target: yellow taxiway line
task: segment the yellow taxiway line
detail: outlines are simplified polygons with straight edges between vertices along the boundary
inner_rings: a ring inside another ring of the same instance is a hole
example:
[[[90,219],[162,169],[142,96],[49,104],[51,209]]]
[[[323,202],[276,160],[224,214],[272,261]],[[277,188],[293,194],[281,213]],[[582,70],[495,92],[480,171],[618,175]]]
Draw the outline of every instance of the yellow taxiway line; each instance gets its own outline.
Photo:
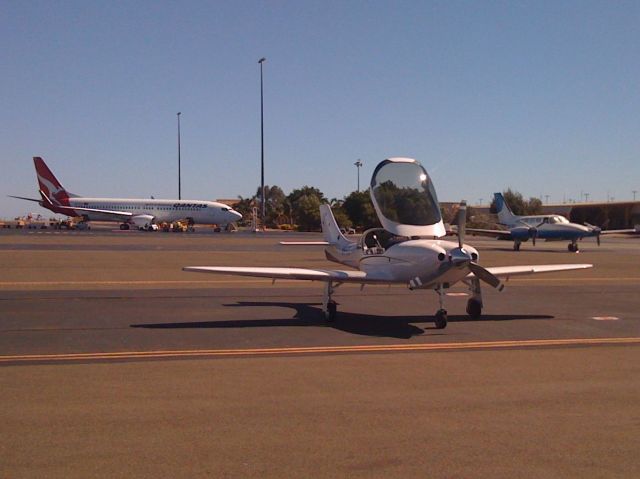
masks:
[[[0,356],[0,363],[15,362],[47,362],[70,361],[106,360],[152,359],[171,358],[239,356],[249,357],[253,356],[278,355],[297,355],[329,353],[409,352],[426,351],[470,350],[479,349],[547,347],[634,344],[640,344],[640,337],[624,337],[620,338],[586,338],[564,339],[519,340],[497,341],[418,344],[357,345],[349,346],[289,347],[282,348],[187,350],[131,351],[55,354],[10,355]]]

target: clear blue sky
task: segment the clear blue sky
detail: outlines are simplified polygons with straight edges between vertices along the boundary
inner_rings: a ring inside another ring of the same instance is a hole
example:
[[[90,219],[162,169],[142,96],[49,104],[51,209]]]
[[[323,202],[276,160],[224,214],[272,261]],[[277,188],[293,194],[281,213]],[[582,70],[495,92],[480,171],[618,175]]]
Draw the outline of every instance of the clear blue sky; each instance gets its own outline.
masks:
[[[329,197],[341,197],[356,188],[356,159],[362,158],[361,183],[367,185],[375,164],[389,156],[417,157],[430,171],[441,201],[466,199],[472,204],[510,186],[528,196],[550,195],[550,200],[579,199],[581,191],[590,193],[590,199],[631,199],[633,190],[640,190],[640,2],[634,1],[426,2],[373,1],[165,2],[31,1],[25,2],[0,0],[1,88],[2,95],[0,201],[0,218],[44,209],[5,196],[9,194],[38,197],[31,156],[42,155],[68,190],[83,195],[133,197],[177,197],[176,112],[182,111],[182,198],[199,199],[230,198],[253,195],[260,179],[259,58],[264,55],[266,183],[279,185],[287,192],[306,184],[319,187]]]

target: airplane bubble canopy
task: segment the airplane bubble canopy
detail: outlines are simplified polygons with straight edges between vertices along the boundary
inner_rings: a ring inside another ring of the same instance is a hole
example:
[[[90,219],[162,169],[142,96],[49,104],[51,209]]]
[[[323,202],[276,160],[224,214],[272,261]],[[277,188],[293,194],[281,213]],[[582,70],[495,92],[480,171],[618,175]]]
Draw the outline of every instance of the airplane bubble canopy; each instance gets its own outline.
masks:
[[[415,160],[406,158],[392,158],[383,161],[376,168],[372,176],[370,193],[377,215],[384,228],[394,234],[402,236],[444,236],[445,231],[435,190],[432,181],[423,166]]]

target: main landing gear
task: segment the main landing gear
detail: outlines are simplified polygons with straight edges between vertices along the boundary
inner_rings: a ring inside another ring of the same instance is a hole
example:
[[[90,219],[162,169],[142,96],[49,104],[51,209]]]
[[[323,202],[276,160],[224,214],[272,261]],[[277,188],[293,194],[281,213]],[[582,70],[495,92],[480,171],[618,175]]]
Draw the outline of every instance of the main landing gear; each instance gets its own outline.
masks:
[[[331,297],[335,290],[340,284],[339,282],[335,287],[332,281],[326,282],[324,287],[323,304],[323,313],[325,318],[327,322],[331,322],[335,321],[337,313],[337,304]]]
[[[569,252],[574,252],[578,253],[579,252],[579,248],[577,242],[571,242],[573,243],[569,243],[567,248]]]
[[[467,314],[473,319],[477,319],[481,317],[483,304],[482,299],[481,293],[480,282],[478,278],[472,278],[469,287],[471,295],[471,298],[468,300],[466,310]]]
[[[129,230],[130,228],[129,224],[125,223],[121,223],[123,224],[120,224],[120,230]]]
[[[513,249],[514,251],[518,251],[520,250],[521,242],[519,241],[514,241]]]

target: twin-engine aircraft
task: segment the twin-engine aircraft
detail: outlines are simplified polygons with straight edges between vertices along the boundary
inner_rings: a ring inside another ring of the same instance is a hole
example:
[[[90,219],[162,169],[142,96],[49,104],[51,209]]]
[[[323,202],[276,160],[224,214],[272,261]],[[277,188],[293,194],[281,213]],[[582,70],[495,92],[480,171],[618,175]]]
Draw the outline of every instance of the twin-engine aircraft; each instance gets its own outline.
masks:
[[[564,216],[555,214],[551,215],[520,216],[513,214],[501,193],[494,193],[494,197],[499,223],[509,228],[508,230],[501,230],[466,228],[469,233],[515,241],[513,247],[514,251],[519,251],[522,243],[531,239],[534,247],[537,239],[549,241],[561,241],[566,240],[570,241],[567,248],[571,252],[579,252],[578,241],[586,237],[595,237],[599,247],[600,244],[600,235],[619,233],[630,234],[635,230],[610,230],[604,231],[599,227],[587,223],[583,225],[571,222]]]
[[[210,201],[161,199],[133,199],[82,197],[68,192],[57,179],[41,157],[33,157],[38,180],[41,200],[15,196],[10,197],[37,202],[45,208],[56,213],[74,217],[83,217],[83,223],[91,221],[108,221],[119,222],[121,230],[128,230],[131,225],[143,230],[153,229],[156,223],[166,222],[170,223],[186,219],[191,227],[194,223],[225,226],[242,218],[241,214],[224,204]]]
[[[285,279],[324,281],[323,312],[328,321],[336,319],[337,303],[331,298],[336,288],[344,283],[371,284],[405,284],[412,290],[433,289],[439,296],[439,308],[435,315],[435,326],[440,329],[447,326],[447,312],[444,308],[445,291],[460,280],[469,287],[471,296],[467,304],[467,313],[473,318],[480,318],[483,306],[480,281],[501,291],[504,287],[501,279],[519,275],[590,268],[592,264],[567,264],[499,267],[485,268],[478,263],[479,255],[476,249],[464,243],[466,214],[466,203],[462,201],[458,227],[458,242],[444,241],[445,229],[433,184],[426,171],[417,160],[406,158],[391,158],[381,162],[374,171],[371,182],[370,195],[383,228],[367,230],[357,243],[349,240],[341,233],[329,206],[320,206],[322,228],[325,241],[308,243],[295,242],[290,244],[324,244],[327,259],[350,267],[356,270],[338,270],[274,267],[231,267],[195,266],[183,267],[184,271]]]

